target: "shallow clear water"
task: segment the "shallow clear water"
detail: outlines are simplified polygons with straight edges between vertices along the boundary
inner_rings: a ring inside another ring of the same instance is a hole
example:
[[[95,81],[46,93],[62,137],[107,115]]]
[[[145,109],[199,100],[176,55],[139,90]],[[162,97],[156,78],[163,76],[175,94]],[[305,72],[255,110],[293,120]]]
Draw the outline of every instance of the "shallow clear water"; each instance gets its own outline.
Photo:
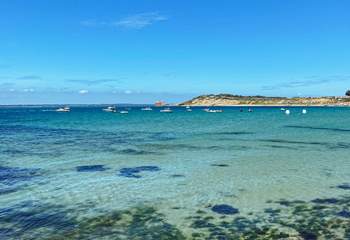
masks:
[[[341,204],[331,203],[338,208],[334,211],[348,210],[348,201],[344,200],[348,190],[347,185],[350,181],[350,108],[307,108],[308,114],[301,114],[302,108],[291,108],[291,115],[287,116],[277,108],[254,108],[254,112],[239,112],[239,108],[224,108],[224,113],[206,113],[200,108],[193,108],[193,112],[186,112],[184,108],[175,108],[173,113],[160,113],[158,109],[151,111],[142,111],[137,107],[130,107],[129,114],[103,113],[100,107],[73,107],[70,113],[59,113],[48,107],[1,107],[0,115],[0,238],[52,239],[59,228],[65,239],[93,239],[97,237],[108,239],[135,239],[149,230],[149,221],[165,223],[152,232],[160,232],[162,228],[168,235],[170,226],[175,234],[163,239],[197,238],[219,239],[216,232],[209,226],[198,227],[194,222],[204,216],[213,225],[225,219],[229,222],[242,218],[260,220],[254,226],[265,223],[276,225],[267,209],[286,210],[285,216],[290,217],[286,206],[277,201],[284,199],[288,201],[301,200],[305,205],[316,204],[315,199],[342,199]],[[142,220],[131,222],[122,218],[102,218],[113,212],[117,212],[123,215],[152,216],[144,225]],[[114,221],[113,227],[114,231],[91,224],[86,227],[86,223],[98,217],[100,221]],[[230,214],[215,212],[212,207],[221,204],[237,209],[238,213]],[[297,227],[289,227],[288,233],[304,237]],[[148,235],[140,239],[159,239],[159,236]],[[138,213],[140,209],[152,209],[152,213],[145,211]],[[238,225],[231,225],[221,231],[232,229]],[[348,221],[348,217],[340,216],[339,220]],[[83,229],[84,234],[76,233],[77,229]],[[341,239],[345,236],[338,230]]]

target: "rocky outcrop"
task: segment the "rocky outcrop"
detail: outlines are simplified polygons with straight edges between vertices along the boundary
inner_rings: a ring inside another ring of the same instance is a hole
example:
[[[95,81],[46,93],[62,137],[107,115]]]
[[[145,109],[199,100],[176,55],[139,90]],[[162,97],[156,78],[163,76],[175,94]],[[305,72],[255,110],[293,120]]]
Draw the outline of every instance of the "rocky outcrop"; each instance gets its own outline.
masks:
[[[329,106],[333,105],[340,106],[350,106],[350,98],[346,97],[296,97],[292,98],[280,97],[251,96],[244,96],[228,94],[219,94],[217,95],[212,94],[208,95],[203,95],[193,98],[194,99],[178,104],[181,106],[238,106],[242,105],[251,106],[308,106]]]

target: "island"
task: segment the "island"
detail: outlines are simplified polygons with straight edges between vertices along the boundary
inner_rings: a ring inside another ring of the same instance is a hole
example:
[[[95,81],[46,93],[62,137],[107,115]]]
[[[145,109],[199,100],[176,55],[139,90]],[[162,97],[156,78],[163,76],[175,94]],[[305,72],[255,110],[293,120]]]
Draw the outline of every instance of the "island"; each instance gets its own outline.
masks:
[[[179,104],[179,106],[350,106],[350,97],[348,96],[349,92],[347,92],[345,96],[341,96],[339,97],[335,96],[317,97],[294,97],[290,98],[286,97],[279,97],[257,96],[245,96],[229,94],[215,94],[203,95],[196,97],[192,99]]]

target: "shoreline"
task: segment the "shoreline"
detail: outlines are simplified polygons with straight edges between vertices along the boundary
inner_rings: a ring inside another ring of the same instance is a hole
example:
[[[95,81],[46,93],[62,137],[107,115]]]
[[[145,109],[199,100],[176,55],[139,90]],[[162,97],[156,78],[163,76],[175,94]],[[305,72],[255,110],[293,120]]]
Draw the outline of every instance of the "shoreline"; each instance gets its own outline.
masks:
[[[300,105],[293,104],[285,105],[281,105],[255,104],[248,104],[230,105],[184,105],[180,104],[178,105],[174,105],[174,107],[184,107],[188,106],[193,107],[350,107],[350,104],[346,105],[304,105],[306,104]]]
[[[178,104],[178,106],[211,106],[215,107],[222,106],[246,106],[255,107],[259,106],[288,107],[350,107],[350,97],[343,96],[321,97],[295,97],[291,98],[283,97],[277,97],[255,96],[246,96],[227,94],[211,94],[209,95],[204,95],[198,96],[192,99]]]

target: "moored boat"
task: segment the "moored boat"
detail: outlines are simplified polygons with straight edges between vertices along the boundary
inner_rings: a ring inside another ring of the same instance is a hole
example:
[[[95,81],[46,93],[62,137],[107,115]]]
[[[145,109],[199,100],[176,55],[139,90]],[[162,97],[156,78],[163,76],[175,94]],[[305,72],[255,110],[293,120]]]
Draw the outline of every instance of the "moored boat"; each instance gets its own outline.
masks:
[[[102,109],[103,111],[108,112],[116,112],[117,111],[116,107],[113,106],[109,106],[109,107]]]
[[[188,112],[192,112],[192,108],[191,110],[190,106],[186,106],[186,111]]]
[[[61,107],[55,110],[57,112],[70,112],[70,107],[65,106],[67,107]]]
[[[203,110],[206,112],[213,113],[219,113],[223,112],[223,110],[217,109],[211,109],[207,108]]]
[[[169,108],[165,108],[161,110],[160,111],[160,112],[165,113],[172,113],[173,111]]]
[[[150,111],[154,110],[150,107],[145,107],[140,109],[142,110],[140,111]]]

